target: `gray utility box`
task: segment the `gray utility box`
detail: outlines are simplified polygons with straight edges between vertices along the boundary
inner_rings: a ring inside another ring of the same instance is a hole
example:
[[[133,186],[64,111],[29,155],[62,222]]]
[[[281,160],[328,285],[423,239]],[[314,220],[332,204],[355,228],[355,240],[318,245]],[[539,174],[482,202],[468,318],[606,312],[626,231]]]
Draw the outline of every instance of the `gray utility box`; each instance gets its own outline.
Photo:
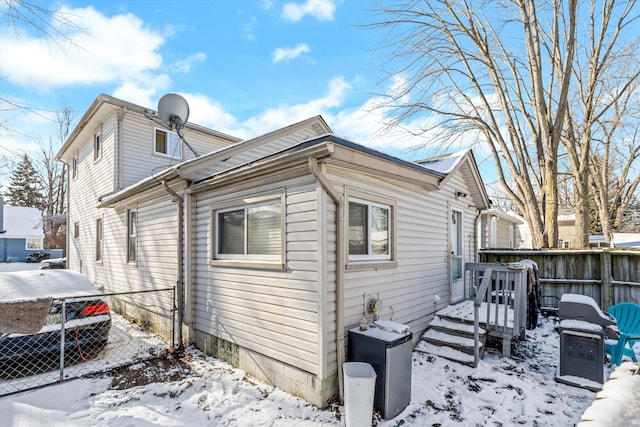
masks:
[[[560,300],[558,315],[560,319],[560,360],[556,380],[571,385],[577,386],[596,391],[601,389],[604,381],[605,338],[617,339],[617,334],[615,326],[615,318],[601,311],[594,299],[585,295],[573,294],[564,294]]]
[[[594,390],[599,390],[604,382],[604,329],[599,325],[578,320],[563,320],[560,324],[560,364],[557,379],[562,382]],[[578,381],[576,377],[584,379],[588,381]]]
[[[412,333],[408,332],[404,334],[384,330],[371,325],[364,332],[357,327],[349,331],[349,362],[367,362],[373,367],[376,373],[376,379],[374,401],[374,406],[385,420],[393,418],[403,411],[410,402],[411,396],[412,348]]]

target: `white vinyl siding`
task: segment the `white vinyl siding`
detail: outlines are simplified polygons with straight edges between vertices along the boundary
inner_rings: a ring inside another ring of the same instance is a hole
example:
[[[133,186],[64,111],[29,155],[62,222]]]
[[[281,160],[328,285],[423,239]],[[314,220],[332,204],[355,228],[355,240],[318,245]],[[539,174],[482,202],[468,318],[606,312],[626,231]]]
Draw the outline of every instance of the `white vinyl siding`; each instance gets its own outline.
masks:
[[[113,144],[115,137],[115,117],[110,117],[100,127],[102,161],[94,162],[94,134],[91,134],[84,139],[85,143],[74,157],[77,179],[69,179],[69,202],[67,224],[74,224],[74,239],[70,240],[67,249],[68,268],[79,271],[93,281],[96,276],[96,268],[102,268],[101,264],[96,264],[96,218],[100,217],[104,218],[102,210],[96,208],[99,197],[113,191],[113,179],[114,167],[113,162],[109,161],[113,158]],[[109,252],[105,252],[106,242],[103,242],[103,251],[102,256],[109,257]],[[75,224],[78,224],[77,230],[79,234],[75,234]],[[80,224],[84,224],[82,232],[80,234]]]
[[[155,124],[141,115],[130,113],[124,117],[121,128],[122,136],[120,151],[120,188],[125,188],[166,168],[177,163],[177,160],[166,155],[154,155]],[[201,155],[231,145],[230,141],[193,131],[185,127],[181,132],[190,145]],[[184,150],[182,160],[186,160],[194,157],[190,150]]]
[[[363,314],[363,296],[368,293],[378,293],[382,304],[380,318],[407,324],[415,331],[423,331],[437,310],[445,307],[448,300],[449,284],[449,224],[451,208],[455,208],[464,213],[462,242],[465,256],[464,262],[472,261],[475,251],[473,239],[475,210],[466,199],[455,200],[454,189],[470,193],[461,173],[456,173],[441,190],[428,192],[421,188],[395,182],[390,182],[343,169],[328,168],[329,177],[336,188],[347,187],[352,194],[355,190],[396,201],[395,211],[397,228],[395,266],[391,268],[359,269],[346,269],[345,274],[345,329],[356,326]],[[441,298],[439,306],[433,303],[436,293]]]
[[[233,195],[212,197],[206,193],[197,194],[195,212],[195,297],[195,328],[311,373],[319,372],[319,336],[318,314],[320,300],[319,291],[318,238],[318,203],[315,183],[306,185],[297,180],[287,182],[284,200],[285,222],[286,271],[255,268],[240,268],[209,263],[211,243],[211,207],[242,198],[273,194],[276,188],[265,186],[245,191],[235,191],[228,189]]]

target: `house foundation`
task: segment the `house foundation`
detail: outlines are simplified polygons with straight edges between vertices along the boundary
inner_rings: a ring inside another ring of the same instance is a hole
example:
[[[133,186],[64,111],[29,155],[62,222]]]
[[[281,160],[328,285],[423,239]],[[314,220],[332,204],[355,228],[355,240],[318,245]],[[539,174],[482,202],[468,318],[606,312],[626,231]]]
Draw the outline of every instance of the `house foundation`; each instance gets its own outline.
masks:
[[[256,352],[247,349],[225,340],[197,330],[192,330],[192,337],[196,346],[207,354],[217,358],[245,371],[250,375],[295,396],[299,397],[320,408],[325,407],[330,399],[338,392],[337,375],[322,379],[310,373],[291,366]]]

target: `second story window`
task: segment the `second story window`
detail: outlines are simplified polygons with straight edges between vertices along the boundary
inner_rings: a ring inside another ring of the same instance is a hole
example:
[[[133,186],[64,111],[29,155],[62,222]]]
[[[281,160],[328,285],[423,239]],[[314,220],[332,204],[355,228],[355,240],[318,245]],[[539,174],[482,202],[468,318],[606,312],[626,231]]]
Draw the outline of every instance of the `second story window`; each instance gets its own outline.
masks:
[[[102,135],[99,133],[94,136],[94,160],[97,160],[101,158],[102,152]]]
[[[177,134],[172,132],[168,132],[161,129],[155,129],[154,140],[154,154],[157,154],[177,159],[181,159],[181,147],[180,140]]]
[[[75,222],[74,225],[74,238],[77,239],[80,237],[80,227],[79,222]]]
[[[79,156],[75,155],[72,160],[71,169],[72,178],[76,178],[77,177],[78,165],[78,157]]]

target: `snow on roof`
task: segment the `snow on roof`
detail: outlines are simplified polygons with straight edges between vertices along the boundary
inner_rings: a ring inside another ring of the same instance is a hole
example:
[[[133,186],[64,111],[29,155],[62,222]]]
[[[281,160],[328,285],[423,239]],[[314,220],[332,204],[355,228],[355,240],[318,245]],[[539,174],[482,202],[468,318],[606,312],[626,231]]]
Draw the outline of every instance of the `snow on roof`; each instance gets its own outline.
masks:
[[[5,233],[0,234],[1,238],[23,238],[27,237],[42,238],[44,237],[43,225],[42,220],[42,216],[39,209],[28,207],[19,207],[4,205],[4,229]]]
[[[442,173],[447,174],[451,172],[456,168],[459,163],[470,150],[471,149],[466,149],[458,152],[423,160],[418,161],[417,163],[434,170]]]

